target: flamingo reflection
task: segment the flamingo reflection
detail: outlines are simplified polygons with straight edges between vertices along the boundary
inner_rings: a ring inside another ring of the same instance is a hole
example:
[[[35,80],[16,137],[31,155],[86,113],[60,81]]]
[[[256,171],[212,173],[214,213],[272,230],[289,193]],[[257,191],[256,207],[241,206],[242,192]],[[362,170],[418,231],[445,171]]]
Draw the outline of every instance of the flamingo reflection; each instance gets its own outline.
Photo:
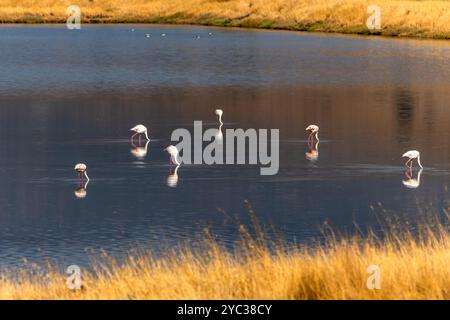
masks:
[[[222,130],[223,123],[221,124],[220,124],[217,130],[217,132],[215,136],[215,137],[219,143],[222,143],[223,139],[223,135]]]
[[[179,163],[172,172],[172,168],[170,169],[170,173],[168,177],[167,178],[166,182],[167,186],[172,187],[176,187],[178,183],[178,170],[180,166]]]
[[[313,162],[317,160],[319,156],[319,152],[318,148],[319,144],[320,141],[318,139],[314,145],[312,140],[309,140],[308,142],[308,146],[309,150],[305,153],[306,157],[306,159]]]
[[[79,199],[82,199],[86,197],[87,195],[87,186],[89,182],[90,181],[86,181],[84,184],[80,185],[79,184],[74,192],[75,197]]]
[[[132,148],[130,151],[137,159],[142,160],[144,159],[147,154],[148,150],[148,145],[150,141],[148,140],[147,140],[143,148],[142,146],[137,146],[132,142],[131,141]]]
[[[420,182],[421,176],[423,169],[421,169],[418,171],[417,178],[413,178],[413,174],[412,169],[411,167],[408,167],[405,172],[405,175],[407,179],[402,181],[403,185],[408,188],[414,189],[419,187],[420,186]]]

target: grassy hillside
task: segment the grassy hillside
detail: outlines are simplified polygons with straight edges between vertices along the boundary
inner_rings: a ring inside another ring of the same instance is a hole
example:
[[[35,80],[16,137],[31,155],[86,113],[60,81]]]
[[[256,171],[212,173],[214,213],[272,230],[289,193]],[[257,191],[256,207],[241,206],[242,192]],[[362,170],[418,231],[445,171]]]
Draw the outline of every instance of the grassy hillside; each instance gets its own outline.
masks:
[[[450,1],[372,0],[205,0],[79,0],[75,1],[61,0],[1,0],[0,5],[0,22],[7,23],[63,23],[67,20],[66,7],[71,4],[80,5],[82,12],[82,23],[165,23],[190,24],[297,30],[368,34],[372,33],[386,35],[450,39]],[[368,16],[367,9],[370,4],[377,4],[381,9],[381,30],[370,32],[365,25]]]

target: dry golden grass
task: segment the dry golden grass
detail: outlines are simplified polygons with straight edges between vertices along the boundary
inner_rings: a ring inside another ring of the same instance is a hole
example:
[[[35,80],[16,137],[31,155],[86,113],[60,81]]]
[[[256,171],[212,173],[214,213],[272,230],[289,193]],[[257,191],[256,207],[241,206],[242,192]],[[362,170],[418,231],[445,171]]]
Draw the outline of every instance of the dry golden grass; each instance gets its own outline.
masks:
[[[269,1],[263,0],[79,0],[75,2],[81,7],[83,23],[120,23],[124,22],[198,24],[207,25],[282,29],[295,30],[371,34],[365,25],[368,16],[367,9],[370,4],[377,4],[381,9],[382,28],[374,34],[438,38],[450,38],[450,1],[376,0],[273,0]],[[67,18],[66,9],[73,2],[68,0],[1,0],[0,5],[0,22],[25,23],[36,23],[65,22]]]
[[[248,232],[242,232],[242,238],[233,252],[228,251],[220,244],[207,235],[196,250],[191,246],[169,251],[164,257],[158,258],[150,254],[130,255],[127,261],[120,265],[112,261],[105,266],[98,264],[93,272],[82,271],[83,288],[79,290],[70,290],[66,287],[64,274],[53,271],[45,277],[29,276],[25,271],[14,280],[6,275],[0,276],[0,299],[450,299],[450,241],[448,221],[433,226],[429,224],[413,237],[409,232],[394,228],[381,241],[374,236],[362,238],[357,236],[338,240],[331,235],[326,245],[294,246],[279,243],[271,246],[262,236],[250,237]],[[368,265],[380,265],[381,271],[381,290],[369,290],[366,285]]]

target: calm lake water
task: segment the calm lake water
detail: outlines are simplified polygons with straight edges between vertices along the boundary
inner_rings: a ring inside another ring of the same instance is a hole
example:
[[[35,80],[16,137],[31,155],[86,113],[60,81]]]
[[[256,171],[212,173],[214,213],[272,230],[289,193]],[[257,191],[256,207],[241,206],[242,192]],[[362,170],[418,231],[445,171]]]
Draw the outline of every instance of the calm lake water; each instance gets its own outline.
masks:
[[[361,228],[379,228],[378,217],[391,212],[415,219],[431,208],[438,211],[450,207],[448,184],[450,176],[450,42],[406,40],[281,32],[190,27],[144,26],[116,26],[83,26],[82,31],[69,31],[63,26],[1,26],[0,31],[0,256],[0,267],[15,267],[22,264],[22,258],[38,262],[48,258],[63,264],[89,265],[89,255],[101,249],[119,257],[134,247],[159,248],[191,237],[209,225],[220,240],[230,243],[237,237],[235,217],[245,224],[249,223],[248,201],[262,225],[273,226],[285,240],[301,242],[319,237],[325,220],[340,231],[351,230],[356,222]],[[280,128],[280,170],[276,176],[260,176],[257,165],[184,165],[179,168],[176,188],[166,185],[170,170],[167,154],[163,150],[170,142],[171,132],[177,128],[193,129],[193,120],[202,120],[205,128],[216,127],[214,110],[219,107],[224,110],[224,128]],[[408,188],[402,182],[407,179],[401,155],[409,149],[421,150],[424,167],[418,188]],[[148,126],[151,138],[145,157],[136,158],[129,141],[130,128],[139,122]],[[318,160],[308,160],[305,127],[311,122],[321,126]],[[83,199],[76,198],[77,180],[73,168],[76,162],[86,162],[91,180]]]

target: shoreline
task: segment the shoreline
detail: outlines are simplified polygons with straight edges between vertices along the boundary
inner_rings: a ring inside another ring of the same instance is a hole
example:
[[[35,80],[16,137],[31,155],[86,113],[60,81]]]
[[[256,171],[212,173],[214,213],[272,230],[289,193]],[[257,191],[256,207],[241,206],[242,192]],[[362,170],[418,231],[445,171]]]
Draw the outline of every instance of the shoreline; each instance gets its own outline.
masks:
[[[287,0],[273,0],[271,4],[256,0],[171,0],[136,0],[131,4],[127,4],[120,0],[80,0],[78,4],[81,10],[81,24],[147,24],[192,25],[216,27],[313,32],[350,35],[379,36],[424,39],[450,39],[450,1],[423,1],[403,0],[395,1],[381,0],[377,2],[381,12],[381,30],[370,31],[365,24],[370,14],[366,12],[371,1],[361,0],[351,0],[344,2],[338,0],[322,1],[310,1],[300,0],[295,3]],[[66,1],[37,0],[33,7],[29,5],[30,0],[6,0],[0,6],[0,24],[65,24],[68,16],[67,11]]]
[[[310,29],[281,27],[264,27],[252,26],[218,25],[205,23],[204,24],[184,22],[152,21],[135,21],[111,20],[109,21],[84,21],[81,23],[92,26],[99,25],[143,25],[141,26],[150,25],[179,26],[216,27],[214,28],[236,29],[249,30],[272,31],[300,32],[304,33],[330,35],[339,35],[373,37],[379,37],[403,39],[428,40],[450,40],[450,33],[441,35],[437,34],[429,35],[430,36],[424,35],[422,31],[418,29],[409,33],[381,32],[373,32],[361,25],[359,31],[333,30]],[[34,26],[57,25],[66,25],[65,21],[56,20],[54,21],[33,22],[27,21],[0,21],[0,26],[10,26],[19,25]]]

